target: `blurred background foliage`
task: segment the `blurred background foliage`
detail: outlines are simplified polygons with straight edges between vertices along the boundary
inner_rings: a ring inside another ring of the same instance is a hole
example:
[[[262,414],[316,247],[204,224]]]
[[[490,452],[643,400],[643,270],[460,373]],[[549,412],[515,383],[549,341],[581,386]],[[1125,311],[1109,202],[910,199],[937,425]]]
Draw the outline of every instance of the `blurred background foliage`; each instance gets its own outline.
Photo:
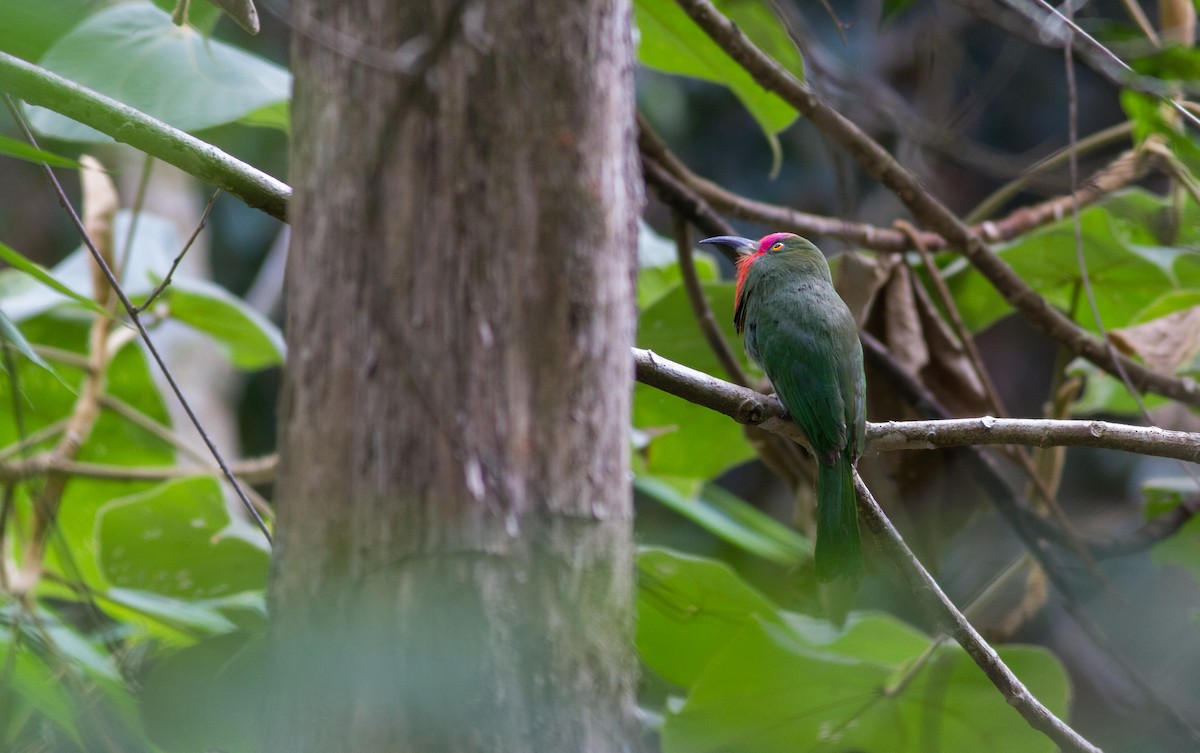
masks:
[[[37,508],[55,475],[12,470],[55,451],[87,381],[94,294],[84,249],[37,165],[22,157],[18,124],[2,117],[0,199],[0,304],[9,348],[0,393],[4,593],[0,610],[0,749],[19,751],[251,750],[261,668],[268,548],[219,480],[140,346],[118,326],[110,336],[99,415],[68,468],[37,573]],[[891,572],[871,567],[843,628],[830,623],[811,569],[811,480],[775,474],[768,442],[719,415],[638,383],[634,388],[633,442],[639,542],[638,649],[643,661],[642,716],[663,751],[1054,750],[1019,718],[957,646],[938,634]],[[1063,547],[1049,552],[1054,578],[1037,568],[956,451],[864,457],[863,474],[922,561],[1038,697],[1105,750],[1195,750],[1199,734],[1200,531],[1193,520],[1172,536],[1125,557],[1090,564]],[[1066,160],[1069,94],[1062,51],[1046,45],[1058,33],[1001,3],[939,0],[832,2],[725,0],[717,3],[759,46],[882,144],[960,217],[1002,223],[1074,189]],[[1101,321],[1133,354],[1163,370],[1195,375],[1200,292],[1194,136],[1145,89],[1148,81],[1185,98],[1200,77],[1200,64],[1189,38],[1157,48],[1118,2],[1092,2],[1075,9],[1080,24],[1146,78],[1118,80],[1088,64],[1075,64],[1080,181],[1133,150],[1149,164],[1080,213],[1082,248]],[[185,129],[284,181],[287,177],[287,25],[266,4],[261,35],[251,37],[207,2],[192,0],[189,31],[171,25],[173,3],[0,0],[0,50],[44,66]],[[846,153],[738,67],[670,0],[637,0],[639,111],[692,172],[746,198],[887,229],[908,215],[895,196],[873,182]],[[225,452],[270,466],[280,368],[286,358],[279,329],[285,227],[223,194],[166,293],[148,309],[153,331]],[[1035,333],[969,265],[946,250],[935,261],[1009,415],[1143,419],[1124,386]],[[964,356],[920,255],[878,253],[818,235],[861,322],[957,416],[997,412]],[[68,161],[57,171],[73,203],[81,199],[74,162],[85,152],[102,158],[121,196],[113,237],[133,302],[145,301],[204,216],[209,189],[43,111],[25,110],[46,150]],[[1076,529],[1101,537],[1119,535],[1179,506],[1196,488],[1176,463],[1100,450],[1038,451],[1032,460]],[[649,190],[638,250],[639,346],[717,376],[726,376],[692,313],[675,250],[671,211]],[[993,247],[1036,291],[1092,332],[1099,328],[1087,302],[1072,219],[1064,212]],[[728,261],[697,251],[700,286],[733,353],[731,270]],[[883,375],[869,373],[872,421],[915,418],[910,402]],[[1148,395],[1155,422],[1169,428],[1196,429],[1192,412]],[[1020,465],[1007,458],[1003,477],[1037,506]],[[258,493],[270,499],[270,475],[245,465]],[[754,237],[778,229],[739,219],[738,230]]]

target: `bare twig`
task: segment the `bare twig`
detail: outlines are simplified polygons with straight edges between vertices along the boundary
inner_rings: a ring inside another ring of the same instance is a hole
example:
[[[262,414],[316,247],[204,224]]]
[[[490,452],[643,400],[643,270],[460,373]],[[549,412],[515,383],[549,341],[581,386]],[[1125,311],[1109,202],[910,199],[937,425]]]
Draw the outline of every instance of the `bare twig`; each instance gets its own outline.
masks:
[[[774,229],[795,232],[802,235],[834,238],[855,246],[882,253],[893,253],[913,250],[912,239],[900,230],[805,213],[792,208],[749,199],[726,189],[691,172],[653,130],[642,117],[639,121],[639,146],[644,163],[649,159],[671,175],[691,195],[706,202],[712,209]],[[1005,217],[981,222],[971,228],[990,242],[1010,241],[1042,226],[1065,217],[1073,200],[1086,206],[1140,178],[1147,170],[1147,161],[1141,152],[1130,150],[1093,175],[1075,193],[1017,209]],[[919,237],[930,251],[944,251],[950,244],[939,234],[919,229]],[[1045,161],[1055,164],[1066,157],[1053,155]],[[1112,134],[1097,134],[1109,138]]]
[[[140,313],[148,308],[154,301],[169,285],[176,270],[187,252],[192,246],[200,233],[206,225],[210,213],[220,193],[219,189],[212,194],[196,227],[182,249],[175,258],[165,277],[151,292],[143,303],[135,308],[136,312]]]
[[[161,481],[201,475],[221,475],[221,470],[213,466],[128,466],[66,460],[54,457],[51,453],[43,453],[15,462],[0,464],[0,483],[25,480],[48,474],[60,474],[64,476],[111,480]],[[265,483],[273,480],[277,467],[277,455],[269,455],[264,457],[243,460],[231,463],[229,467],[239,478],[248,483]]]
[[[0,89],[31,104],[54,110],[158,158],[239,198],[247,204],[283,221],[287,221],[287,207],[292,190],[284,183],[240,161],[213,146],[130,107],[4,52],[0,52]]]
[[[694,316],[715,356],[732,382],[744,386],[750,386],[750,381],[731,349],[716,321],[703,290],[695,265],[692,246],[689,236],[687,221],[680,212],[674,212],[673,217],[673,228],[683,285],[689,299]]]

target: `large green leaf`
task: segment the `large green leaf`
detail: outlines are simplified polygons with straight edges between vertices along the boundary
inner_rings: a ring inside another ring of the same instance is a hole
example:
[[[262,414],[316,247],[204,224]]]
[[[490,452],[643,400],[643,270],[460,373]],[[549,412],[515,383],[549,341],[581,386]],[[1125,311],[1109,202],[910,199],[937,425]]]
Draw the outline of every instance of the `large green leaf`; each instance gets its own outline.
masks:
[[[1101,318],[1106,328],[1127,326],[1140,311],[1175,285],[1161,258],[1131,244],[1130,227],[1105,206],[1087,208],[1081,215],[1082,241],[1087,269]],[[1074,314],[1076,322],[1094,332],[1097,328],[1082,287],[1082,276],[1077,258],[1073,220],[1067,218],[1027,235],[1020,240],[996,250],[1002,259],[1035,290],[1056,307]],[[973,331],[984,329],[1012,309],[975,269],[958,262],[948,271],[947,279],[966,324]]]
[[[174,26],[168,14],[145,1],[115,4],[92,15],[59,40],[41,57],[40,66],[186,131],[195,131],[236,121],[290,97],[290,76],[285,69],[219,40],[208,38],[191,26]],[[45,135],[72,141],[111,141],[108,136],[43,108],[29,107],[32,126]]]
[[[219,483],[213,477],[195,477],[162,484],[147,492],[107,502],[97,514],[98,561],[105,579],[114,586],[188,599],[208,599],[265,587],[268,555],[264,548],[232,531]]]
[[[843,629],[807,616],[782,613],[723,563],[652,549],[639,554],[638,649],[644,661],[661,676],[687,690],[683,703],[669,704],[661,732],[664,753],[694,753],[736,750],[740,753],[780,753],[796,751],[880,751],[915,753],[933,750],[1010,751],[1052,751],[1054,745],[1022,720],[965,652],[955,644],[932,646],[932,639],[886,614],[851,614]],[[1057,714],[1065,714],[1070,696],[1066,673],[1050,653],[1036,648],[1006,647],[999,653],[1038,698]]]
[[[761,622],[783,626],[784,622],[773,604],[739,578],[728,565],[714,560],[690,556],[664,549],[646,548],[638,554],[637,649],[644,662],[663,678],[683,687],[691,685],[714,655],[749,626]]]
[[[243,301],[215,284],[195,278],[178,277],[173,279],[166,297],[171,318],[210,335],[222,348],[236,367],[249,370],[281,365],[284,361],[285,345],[279,328]]]
[[[663,753],[703,753],[736,750],[740,753],[776,753],[841,749],[839,743],[848,730],[876,702],[891,672],[888,667],[815,651],[787,631],[752,621],[736,634],[697,678],[683,706],[667,714],[662,731]]]
[[[783,130],[795,120],[797,113],[790,105],[755,82],[749,73],[731,58],[672,0],[635,0],[635,17],[639,33],[639,58],[643,64],[666,72],[711,81],[728,87],[751,113],[769,137]],[[716,0],[716,6],[753,40],[757,46],[800,79],[804,77],[803,59],[785,28],[766,4],[757,0]]]
[[[653,438],[645,450],[646,471],[655,475],[710,479],[727,469],[754,457],[754,452],[745,439],[741,426],[725,416],[639,383],[634,390],[633,425]],[[677,286],[644,311],[639,319],[638,345],[693,368],[724,378],[724,374],[696,321],[684,290]],[[732,331],[733,283],[705,283],[703,289],[713,313],[734,353],[745,362],[740,341]]]

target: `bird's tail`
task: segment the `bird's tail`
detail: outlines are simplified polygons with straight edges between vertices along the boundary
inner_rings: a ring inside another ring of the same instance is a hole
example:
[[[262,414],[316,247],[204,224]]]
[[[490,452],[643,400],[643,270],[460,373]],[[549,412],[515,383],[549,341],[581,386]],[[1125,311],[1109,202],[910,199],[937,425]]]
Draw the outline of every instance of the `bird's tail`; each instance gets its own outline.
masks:
[[[863,568],[860,536],[853,478],[853,467],[849,458],[839,457],[833,464],[828,466],[818,461],[818,520],[815,559],[816,575],[821,582],[841,577],[857,577]]]

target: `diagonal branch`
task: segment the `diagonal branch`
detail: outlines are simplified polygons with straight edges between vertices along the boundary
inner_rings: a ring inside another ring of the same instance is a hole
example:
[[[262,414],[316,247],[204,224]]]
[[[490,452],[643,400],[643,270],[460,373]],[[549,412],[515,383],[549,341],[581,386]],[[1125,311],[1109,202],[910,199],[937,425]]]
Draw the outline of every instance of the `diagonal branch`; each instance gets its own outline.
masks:
[[[6,53],[0,51],[0,90],[27,103],[51,109],[169,163],[192,175],[242,199],[247,204],[285,222],[291,190],[286,184],[250,166],[209,144],[126,105]]]
[[[1017,710],[1030,726],[1047,736],[1064,751],[1081,751],[1089,753],[1099,753],[1100,749],[1093,745],[1043,705],[1024,685],[949,599],[907,546],[859,476],[855,471],[855,488],[857,493],[859,513],[866,527],[874,533],[882,551],[907,581],[911,591],[945,631],[951,634],[1004,696],[1007,702]]]
[[[1194,379],[1163,375],[1120,355],[1113,355],[1100,340],[1078,326],[1039,295],[986,245],[985,241],[931,193],[885,149],[838,112],[830,107],[810,88],[756,47],[736,25],[720,13],[708,0],[676,0],[689,16],[763,87],[779,95],[813,123],[822,132],[845,148],[872,177],[894,192],[919,222],[943,237],[950,246],[959,249],[1004,298],[1039,331],[1115,376],[1123,369],[1136,389],[1154,392],[1194,406],[1200,406],[1200,389]]]

